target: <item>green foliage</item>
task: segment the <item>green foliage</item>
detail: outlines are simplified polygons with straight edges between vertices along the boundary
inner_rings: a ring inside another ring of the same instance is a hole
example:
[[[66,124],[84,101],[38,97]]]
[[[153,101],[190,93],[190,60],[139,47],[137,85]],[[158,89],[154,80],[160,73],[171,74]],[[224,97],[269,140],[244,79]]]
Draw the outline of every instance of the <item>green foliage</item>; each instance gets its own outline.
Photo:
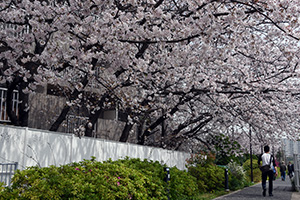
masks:
[[[139,159],[129,159],[128,157],[124,159],[116,161],[108,161],[114,163],[121,163],[129,167],[137,170],[151,179],[152,185],[162,185],[166,188],[168,187],[170,193],[171,199],[189,199],[197,194],[197,188],[196,179],[190,175],[185,171],[180,170],[175,167],[170,168],[171,179],[168,186],[164,179],[166,177],[166,173],[163,169],[168,166],[160,164],[158,161],[155,162],[147,160],[146,159],[142,161]],[[152,189],[156,190],[154,186]]]
[[[243,188],[247,183],[246,173],[243,167],[238,164],[235,162],[230,162],[229,164],[228,162],[229,176],[229,189],[232,190],[237,190]]]
[[[170,169],[170,171],[171,177],[169,187],[170,192],[170,196],[172,200],[194,199],[194,195],[195,197],[199,192],[198,193],[197,179],[189,174],[185,171],[180,170],[175,167],[174,167]]]
[[[238,161],[238,157],[235,156],[237,152],[238,153],[242,153],[240,144],[236,141],[234,141],[230,138],[227,136],[223,134],[218,134],[220,135],[215,135],[210,137],[209,142],[210,144],[214,145],[216,157],[215,164],[220,165],[226,165],[231,161],[233,160],[237,162]]]
[[[4,190],[4,183],[2,182],[0,182],[0,192]]]
[[[258,165],[258,161],[257,159],[253,159],[252,161],[253,177],[253,181],[256,183],[261,181],[261,172]],[[243,167],[246,172],[247,181],[251,181],[251,172],[250,159],[248,159],[248,161],[247,159],[243,165]]]
[[[144,159],[143,161],[138,158],[133,158],[125,157],[127,158],[116,160],[118,161],[114,161],[108,160],[110,161],[106,161],[103,163],[108,163],[121,164],[126,166],[132,169],[138,170],[141,173],[145,175],[150,179],[152,184],[154,188],[152,189],[155,189],[155,184],[158,185],[164,185],[165,183],[163,180],[165,176],[164,167],[165,169],[166,165],[163,165],[156,161],[155,162],[150,160]]]
[[[196,177],[199,191],[203,193],[208,192],[212,192],[224,189],[225,177],[224,169],[215,165],[211,164],[207,164],[207,165],[200,166],[202,165],[190,166],[188,170],[188,171],[192,176]]]
[[[101,199],[105,200],[124,199],[156,199],[167,200],[167,189],[169,189],[169,194],[172,199],[191,199],[199,193],[195,178],[186,172],[179,170],[175,167],[170,168],[171,179],[167,184],[164,180],[166,173],[163,169],[167,166],[156,162],[145,160],[124,158],[116,161],[109,160],[101,163],[96,161],[94,157],[90,160],[85,160],[78,163],[72,163],[67,165],[63,165],[59,167],[52,166],[43,168],[35,167],[30,167],[22,171],[18,170],[13,178],[11,187],[5,187],[0,186],[0,199]]]
[[[191,154],[191,156],[190,158],[186,160],[187,164],[186,167],[189,168],[191,166],[201,165],[202,166],[209,164],[213,164],[214,163],[216,159],[215,154],[209,151],[208,152],[204,151],[200,151],[199,153]]]
[[[224,191],[225,174],[224,169],[214,164],[214,154],[204,152],[193,158],[188,166],[188,172],[179,170],[175,167],[170,168],[171,180],[167,183],[164,181],[166,174],[164,170],[166,165],[154,161],[126,158],[115,161],[109,160],[101,163],[96,161],[94,157],[90,160],[85,160],[81,162],[64,165],[58,167],[52,166],[43,168],[35,167],[31,167],[22,171],[18,170],[13,178],[11,187],[4,187],[0,183],[0,199],[100,199],[104,200],[125,199],[158,199],[167,200],[168,195],[173,200],[202,199],[204,193],[214,193],[220,191]],[[228,164],[229,171],[229,185],[231,190],[239,189],[245,186],[249,185],[249,178],[250,162],[248,159],[242,167],[233,162]],[[253,160],[254,176],[255,181],[260,181],[261,174],[257,164],[257,160]],[[206,156],[204,160],[202,155]],[[258,169],[258,173],[254,172]]]
[[[243,157],[243,163],[247,160],[251,158],[251,156],[248,152],[247,154],[244,154]],[[260,156],[253,154],[252,155],[252,159],[254,160],[258,160],[258,157]]]
[[[165,188],[162,184],[157,184],[152,182],[152,177],[142,173],[138,170],[129,167],[122,163],[118,163],[108,162],[102,163],[91,160],[85,160],[81,162],[65,165],[58,167],[52,166],[43,168],[31,167],[22,171],[17,171],[13,178],[12,187],[5,188],[0,194],[0,199],[4,198],[7,199],[105,199],[111,200],[116,199],[167,199]]]

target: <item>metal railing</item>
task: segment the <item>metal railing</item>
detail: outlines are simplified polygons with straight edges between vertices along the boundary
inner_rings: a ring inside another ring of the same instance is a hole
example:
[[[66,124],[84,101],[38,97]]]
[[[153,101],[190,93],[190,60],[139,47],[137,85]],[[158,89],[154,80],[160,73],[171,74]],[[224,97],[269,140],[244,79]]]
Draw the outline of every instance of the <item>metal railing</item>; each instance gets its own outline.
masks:
[[[17,169],[18,165],[18,162],[14,162],[16,163],[0,163],[0,182],[2,182],[6,185],[4,186],[10,186],[11,180],[12,177]]]

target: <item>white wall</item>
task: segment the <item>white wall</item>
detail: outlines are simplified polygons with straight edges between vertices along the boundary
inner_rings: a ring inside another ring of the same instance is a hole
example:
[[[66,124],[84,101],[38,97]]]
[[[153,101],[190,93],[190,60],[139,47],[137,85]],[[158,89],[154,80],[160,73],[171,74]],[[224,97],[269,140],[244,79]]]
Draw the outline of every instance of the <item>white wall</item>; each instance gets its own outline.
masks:
[[[178,169],[185,170],[186,159],[190,157],[190,154],[183,152],[173,151],[127,143],[123,143],[112,141],[85,137],[81,138],[75,137],[74,135],[47,131],[27,128],[22,128],[10,126],[0,125],[0,163],[19,162],[18,169],[24,169],[29,166],[40,165],[42,168],[53,164],[57,166],[73,162],[76,162],[91,158],[91,156],[95,156],[97,161],[104,161],[110,159],[115,160],[126,157],[147,159],[164,163],[170,167],[176,166]]]

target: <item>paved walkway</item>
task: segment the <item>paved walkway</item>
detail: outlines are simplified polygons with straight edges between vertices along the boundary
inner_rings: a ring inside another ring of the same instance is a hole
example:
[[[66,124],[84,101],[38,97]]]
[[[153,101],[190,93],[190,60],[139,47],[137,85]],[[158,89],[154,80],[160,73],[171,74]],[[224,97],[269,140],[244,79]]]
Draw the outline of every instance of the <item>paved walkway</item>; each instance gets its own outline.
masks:
[[[275,196],[269,197],[268,194],[268,189],[267,192],[267,196],[265,197],[262,196],[262,190],[261,183],[255,184],[254,186],[248,187],[238,191],[216,198],[214,199],[217,200],[254,200],[254,199],[258,200],[262,199],[267,200],[267,199],[278,200],[300,200],[300,192],[293,192],[290,180],[287,177],[286,181],[281,181],[281,179],[278,179],[273,182],[273,189],[274,187],[273,194]],[[268,182],[267,185],[268,187]]]

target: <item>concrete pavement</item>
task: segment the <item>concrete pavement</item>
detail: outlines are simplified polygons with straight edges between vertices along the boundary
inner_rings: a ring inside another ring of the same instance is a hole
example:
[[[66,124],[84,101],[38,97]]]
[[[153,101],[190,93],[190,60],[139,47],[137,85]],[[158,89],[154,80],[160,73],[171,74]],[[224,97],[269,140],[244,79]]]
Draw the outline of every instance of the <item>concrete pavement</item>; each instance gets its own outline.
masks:
[[[262,188],[261,183],[255,184],[254,186],[248,187],[238,191],[233,192],[223,196],[214,199],[217,200],[254,200],[254,199],[258,200],[262,199],[267,200],[265,199],[280,200],[300,200],[300,193],[292,191],[292,186],[289,178],[287,178],[284,182],[280,179],[275,180],[273,183],[273,195],[275,196],[269,197],[268,194],[268,189],[266,197],[262,197]],[[268,182],[267,185],[268,187]]]

